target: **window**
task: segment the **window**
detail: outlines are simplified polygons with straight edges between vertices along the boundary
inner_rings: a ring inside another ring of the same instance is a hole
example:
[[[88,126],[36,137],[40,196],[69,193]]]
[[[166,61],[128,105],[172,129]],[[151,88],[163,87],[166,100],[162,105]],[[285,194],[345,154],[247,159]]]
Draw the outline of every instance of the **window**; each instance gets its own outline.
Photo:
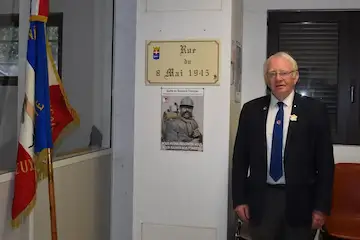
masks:
[[[54,149],[55,161],[68,157],[100,150],[110,148],[111,144],[111,118],[112,96],[112,50],[113,28],[113,0],[96,0],[89,2],[85,0],[72,1],[70,5],[60,0],[53,0],[51,6],[47,26],[48,41],[50,42],[54,60],[63,84],[67,99],[71,106],[77,111],[80,121],[80,125],[72,129],[65,135]],[[20,111],[22,103],[17,100],[23,98],[23,91],[26,81],[24,77],[25,65],[23,59],[26,55],[26,42],[29,22],[25,22],[28,17],[29,10],[23,10],[18,14],[7,14],[14,11],[12,4],[0,3],[0,14],[0,156],[0,173],[14,170],[18,137],[17,133],[19,122],[16,109]]]
[[[18,29],[15,25],[18,20],[18,15],[0,15],[0,156],[1,154],[0,163],[0,174],[7,171],[15,168],[15,164],[17,144],[17,119],[18,99],[18,89],[17,87],[18,83],[17,79],[18,67]]]
[[[360,12],[353,11],[349,12],[343,11],[270,11],[268,14],[268,56],[279,51],[285,51],[291,54],[297,61],[299,66],[300,80],[295,90],[300,94],[316,98],[322,101],[326,104],[331,123],[333,142],[337,144],[356,145],[360,145],[360,94],[360,78],[358,77],[360,73],[360,47],[358,43],[360,39],[358,32],[357,25],[360,19]]]
[[[111,144],[111,117],[112,95],[112,50],[113,28],[113,0],[96,0],[92,1],[80,0],[68,2],[60,0],[55,0],[51,7],[51,12],[63,12],[63,17],[61,50],[61,56],[62,80],[64,88],[70,104],[77,111],[80,121],[80,125],[72,129],[69,135],[66,135],[55,149],[55,160],[71,155],[72,156],[100,150],[110,148]]]
[[[18,64],[18,15],[1,15],[0,18],[0,85],[17,85]],[[16,77],[11,79],[11,82],[10,79],[8,79],[12,77]]]
[[[18,82],[17,75],[18,77],[18,59],[19,51],[18,53],[19,35],[19,14],[13,14],[11,15],[0,15],[0,85],[6,85],[17,86]],[[49,19],[47,25],[47,29],[48,39],[51,46],[54,60],[61,76],[61,49],[62,41],[61,43],[62,27],[62,13],[50,14]]]

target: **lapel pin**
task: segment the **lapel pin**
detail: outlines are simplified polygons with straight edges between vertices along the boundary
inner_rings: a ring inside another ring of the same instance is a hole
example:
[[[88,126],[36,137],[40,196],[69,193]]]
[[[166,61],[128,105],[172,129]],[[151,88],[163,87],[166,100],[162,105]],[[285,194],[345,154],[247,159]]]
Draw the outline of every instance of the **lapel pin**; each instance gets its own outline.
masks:
[[[268,109],[267,108],[265,105],[263,108],[264,111]]]
[[[294,105],[294,108],[296,108],[296,105]]]
[[[298,116],[294,114],[293,113],[290,117],[290,121],[297,121]]]

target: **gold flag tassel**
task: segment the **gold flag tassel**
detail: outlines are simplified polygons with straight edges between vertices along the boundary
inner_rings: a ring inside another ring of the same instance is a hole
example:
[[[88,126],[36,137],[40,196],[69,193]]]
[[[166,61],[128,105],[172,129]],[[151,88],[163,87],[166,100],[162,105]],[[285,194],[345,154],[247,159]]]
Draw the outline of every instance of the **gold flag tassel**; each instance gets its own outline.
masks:
[[[35,195],[33,199],[23,211],[22,213],[18,215],[15,219],[11,220],[11,225],[13,228],[17,228],[22,224],[23,224],[26,219],[30,214],[34,207],[36,202],[36,198]]]

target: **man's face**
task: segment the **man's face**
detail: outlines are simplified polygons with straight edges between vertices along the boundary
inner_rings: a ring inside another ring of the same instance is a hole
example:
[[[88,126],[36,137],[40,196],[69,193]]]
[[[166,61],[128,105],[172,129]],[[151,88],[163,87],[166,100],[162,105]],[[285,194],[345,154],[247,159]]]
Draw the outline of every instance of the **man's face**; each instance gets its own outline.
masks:
[[[268,85],[274,95],[280,100],[285,99],[294,89],[299,77],[297,69],[293,69],[293,67],[290,61],[283,57],[272,57],[269,62],[268,65],[266,76],[265,75],[267,85]]]
[[[193,107],[191,106],[182,105],[181,107],[180,105],[180,113],[183,118],[188,119],[192,117]]]

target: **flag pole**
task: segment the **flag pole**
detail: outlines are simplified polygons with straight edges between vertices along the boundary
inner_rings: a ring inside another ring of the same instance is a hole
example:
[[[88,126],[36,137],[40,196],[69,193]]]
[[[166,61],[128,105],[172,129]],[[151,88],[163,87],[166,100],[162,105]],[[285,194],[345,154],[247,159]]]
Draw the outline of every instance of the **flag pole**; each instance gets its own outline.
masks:
[[[49,198],[50,210],[51,230],[51,236],[52,236],[51,240],[57,240],[57,231],[56,214],[55,195],[54,182],[53,165],[51,148],[47,148],[48,157],[47,158],[48,179],[48,188]]]

